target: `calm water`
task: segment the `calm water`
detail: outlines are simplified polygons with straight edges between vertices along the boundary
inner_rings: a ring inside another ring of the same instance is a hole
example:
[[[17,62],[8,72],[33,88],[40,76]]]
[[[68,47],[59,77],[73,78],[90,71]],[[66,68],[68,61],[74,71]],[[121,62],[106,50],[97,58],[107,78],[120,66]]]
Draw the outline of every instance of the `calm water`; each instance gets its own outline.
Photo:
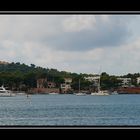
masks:
[[[6,125],[11,126],[19,125],[20,126],[28,125],[55,126],[91,126],[108,126],[113,125],[118,126],[133,125],[140,126],[140,95],[121,95],[99,96],[93,96],[89,95],[85,96],[67,95],[34,95],[28,98],[26,96],[4,97],[0,97],[0,126]]]

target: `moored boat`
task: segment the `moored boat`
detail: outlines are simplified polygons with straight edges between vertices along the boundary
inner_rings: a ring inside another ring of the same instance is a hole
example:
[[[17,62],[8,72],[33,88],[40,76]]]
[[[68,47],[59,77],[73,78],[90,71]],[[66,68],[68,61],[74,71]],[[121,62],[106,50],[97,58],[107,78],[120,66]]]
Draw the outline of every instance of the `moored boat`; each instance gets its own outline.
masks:
[[[0,88],[0,97],[8,97],[15,96],[14,92],[13,94],[12,91],[6,90],[4,86],[2,85]]]
[[[49,95],[58,95],[59,93],[54,92],[50,92]]]

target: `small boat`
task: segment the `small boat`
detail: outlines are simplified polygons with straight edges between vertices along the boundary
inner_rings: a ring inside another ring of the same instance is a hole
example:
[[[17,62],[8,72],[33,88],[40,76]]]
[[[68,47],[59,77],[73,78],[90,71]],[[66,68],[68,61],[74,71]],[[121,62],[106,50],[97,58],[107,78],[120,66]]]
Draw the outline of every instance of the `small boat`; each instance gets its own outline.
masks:
[[[54,92],[50,92],[49,95],[58,95],[59,93]]]
[[[104,95],[108,95],[110,94],[106,91],[99,91],[97,92],[91,93],[91,95],[99,95],[100,96]]]
[[[0,97],[8,97],[15,96],[15,94],[10,91],[5,89],[3,85],[0,87]]]
[[[85,96],[87,94],[85,93],[76,93],[77,96]]]

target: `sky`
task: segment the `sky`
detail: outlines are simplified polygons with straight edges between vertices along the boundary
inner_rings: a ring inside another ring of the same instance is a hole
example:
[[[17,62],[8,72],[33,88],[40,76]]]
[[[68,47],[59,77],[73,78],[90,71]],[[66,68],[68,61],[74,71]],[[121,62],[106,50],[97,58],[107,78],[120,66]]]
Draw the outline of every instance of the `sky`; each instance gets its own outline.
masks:
[[[64,71],[80,73],[97,74],[99,73],[100,67],[102,72],[106,72],[111,75],[122,75],[130,73],[136,73],[140,72],[140,15],[102,15],[90,15],[72,15],[49,15],[0,15],[0,60],[10,62],[17,62],[24,63],[28,65],[33,64],[46,68],[54,68],[60,71]]]

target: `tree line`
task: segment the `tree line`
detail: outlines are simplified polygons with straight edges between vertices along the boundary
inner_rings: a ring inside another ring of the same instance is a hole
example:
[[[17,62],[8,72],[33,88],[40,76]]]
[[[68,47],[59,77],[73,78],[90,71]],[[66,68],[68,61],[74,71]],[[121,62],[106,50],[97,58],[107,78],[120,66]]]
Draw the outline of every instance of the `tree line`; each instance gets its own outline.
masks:
[[[80,73],[80,74],[63,71],[59,71],[56,69],[50,68],[44,68],[37,66],[33,65],[35,64],[30,64],[30,66],[23,63],[22,65],[20,62],[14,63],[13,61],[12,63],[6,64],[0,64],[0,85],[3,85],[7,87],[12,90],[25,90],[25,91],[31,88],[33,88],[37,86],[37,79],[42,78],[47,78],[48,81],[51,81],[56,83],[56,87],[60,87],[60,83],[64,83],[64,78],[72,78],[72,85],[71,85],[74,90],[78,90],[79,78],[81,82],[81,89],[88,90],[93,87],[95,86],[93,82],[88,81],[83,77],[89,76],[93,76],[93,74]],[[118,76],[110,75],[105,72],[104,71],[101,75],[101,88],[104,89],[111,89],[118,88],[120,85],[120,80],[116,80]],[[140,77],[140,73],[130,74],[131,73],[128,74],[120,77],[127,77],[132,78],[132,84],[136,86],[138,86],[136,82],[136,78],[139,77]]]

